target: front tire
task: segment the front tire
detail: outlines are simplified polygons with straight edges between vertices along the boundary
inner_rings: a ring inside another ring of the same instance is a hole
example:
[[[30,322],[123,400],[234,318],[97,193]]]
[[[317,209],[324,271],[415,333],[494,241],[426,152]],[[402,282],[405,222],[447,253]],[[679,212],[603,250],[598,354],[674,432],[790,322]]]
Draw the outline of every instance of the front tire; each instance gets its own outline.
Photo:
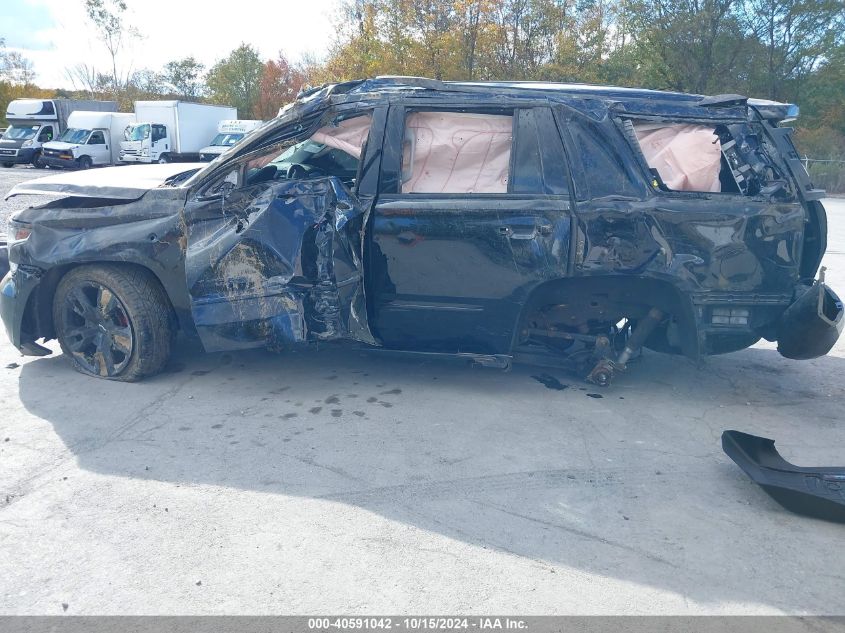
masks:
[[[62,279],[57,288],[53,305],[53,316],[56,334],[64,354],[70,358],[75,369],[85,374],[120,381],[133,382],[161,371],[169,360],[173,330],[170,304],[162,287],[154,276],[143,268],[111,265],[86,265],[73,269]]]
[[[10,163],[6,162],[7,163],[2,163],[3,167],[6,168],[10,168],[14,167],[14,163]]]
[[[171,157],[167,154],[161,154],[159,158],[156,162],[159,164],[166,164],[171,162]]]
[[[36,168],[41,169],[46,166],[42,159],[42,155],[41,152],[37,152],[33,157],[31,164]]]
[[[78,159],[78,165],[79,169],[84,170],[90,169],[93,164],[91,158],[87,156],[83,156]]]

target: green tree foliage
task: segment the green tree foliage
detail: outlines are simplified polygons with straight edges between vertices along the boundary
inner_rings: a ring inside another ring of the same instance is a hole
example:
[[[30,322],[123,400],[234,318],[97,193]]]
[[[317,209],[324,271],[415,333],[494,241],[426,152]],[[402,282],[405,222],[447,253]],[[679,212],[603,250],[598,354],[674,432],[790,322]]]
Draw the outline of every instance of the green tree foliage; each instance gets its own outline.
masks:
[[[832,60],[839,44],[841,50],[845,28],[845,4],[840,0],[750,0],[743,7],[753,43],[748,57],[754,64],[754,72],[749,79],[751,90],[757,95],[777,100],[797,100],[810,76]]]
[[[201,97],[206,89],[203,79],[205,69],[204,65],[191,56],[183,59],[169,62],[165,65],[160,77],[165,86],[173,95],[186,100],[195,100]]]
[[[208,73],[206,81],[210,97],[214,102],[231,105],[237,107],[239,116],[243,118],[253,118],[256,114],[260,91],[261,80],[265,65],[256,49],[249,45],[244,43],[230,53],[230,55],[216,63]]]

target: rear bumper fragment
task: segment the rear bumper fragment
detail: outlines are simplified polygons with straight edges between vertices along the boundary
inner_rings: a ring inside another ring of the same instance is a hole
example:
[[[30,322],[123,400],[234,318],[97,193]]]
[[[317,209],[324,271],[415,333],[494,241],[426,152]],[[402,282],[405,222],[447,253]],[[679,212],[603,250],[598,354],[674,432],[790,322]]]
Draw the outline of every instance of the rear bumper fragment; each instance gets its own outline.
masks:
[[[728,429],[722,436],[723,450],[746,474],[784,508],[796,513],[825,520],[845,523],[845,467],[798,467],[784,460],[777,451],[773,440]]]
[[[786,309],[777,324],[778,351],[782,356],[792,359],[810,359],[825,355],[832,349],[845,325],[845,319],[842,300],[823,282],[823,275],[821,280],[815,283],[800,297]]]

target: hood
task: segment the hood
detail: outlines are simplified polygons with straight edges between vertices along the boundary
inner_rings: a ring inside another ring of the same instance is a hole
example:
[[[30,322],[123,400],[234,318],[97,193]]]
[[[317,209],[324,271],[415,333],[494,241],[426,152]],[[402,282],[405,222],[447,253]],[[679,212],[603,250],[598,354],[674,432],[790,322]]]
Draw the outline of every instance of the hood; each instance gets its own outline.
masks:
[[[221,154],[226,151],[230,147],[218,145],[211,145],[201,148],[199,151],[200,154],[206,153],[207,154]]]
[[[0,147],[11,148],[20,148],[25,140],[21,139],[0,139]]]
[[[80,144],[76,143],[70,143],[59,141],[51,141],[43,145],[43,149],[50,149],[59,151],[64,150],[71,150],[79,148]]]
[[[24,194],[70,196],[132,200],[140,199],[147,191],[162,186],[169,178],[184,172],[206,168],[208,163],[168,163],[164,164],[122,166],[63,173],[17,184],[7,195],[5,199]]]

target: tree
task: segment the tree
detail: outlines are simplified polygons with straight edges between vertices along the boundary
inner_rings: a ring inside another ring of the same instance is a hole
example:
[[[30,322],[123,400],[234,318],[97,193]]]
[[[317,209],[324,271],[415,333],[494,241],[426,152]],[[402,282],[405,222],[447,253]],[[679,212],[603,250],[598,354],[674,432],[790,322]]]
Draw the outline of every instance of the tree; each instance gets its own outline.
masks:
[[[240,117],[248,118],[255,117],[264,65],[257,51],[250,45],[242,43],[239,47],[232,51],[229,56],[217,62],[208,73],[206,81],[211,99],[216,102],[237,107]]]
[[[745,6],[748,27],[755,38],[759,52],[754,58],[752,84],[755,94],[772,99],[795,99],[805,78],[820,65],[835,47],[845,42],[845,7],[841,0],[749,0]]]
[[[191,56],[183,59],[171,61],[166,64],[161,75],[162,82],[168,87],[169,91],[182,98],[190,100],[198,100],[205,91],[205,85],[202,78],[205,68],[203,64]]]
[[[626,5],[631,16],[644,80],[651,86],[704,94],[727,91],[742,91],[736,82],[747,68],[740,55],[749,47],[749,38],[744,28],[740,12],[740,0],[636,0]]]
[[[111,78],[105,77],[106,85],[103,84],[104,75],[100,74],[94,66],[83,63],[70,67],[65,68],[65,75],[70,80],[73,85],[75,90],[79,90],[85,92],[89,98],[93,98],[106,90],[111,82]]]
[[[125,25],[124,16],[127,6],[125,0],[84,0],[87,16],[95,28],[100,39],[106,47],[110,56],[112,69],[112,90],[116,96],[123,81],[118,72],[117,59],[127,39],[140,37],[140,34],[136,28]],[[125,77],[129,78],[129,72]]]
[[[5,39],[0,38],[0,80],[14,85],[25,86],[31,86],[35,78],[35,75],[33,63],[19,52],[15,51],[7,51],[5,44]]]
[[[277,60],[268,60],[264,65],[260,82],[259,94],[254,115],[261,119],[270,119],[276,116],[280,107],[294,100],[306,81],[304,74],[287,60],[283,53],[279,52]]]

